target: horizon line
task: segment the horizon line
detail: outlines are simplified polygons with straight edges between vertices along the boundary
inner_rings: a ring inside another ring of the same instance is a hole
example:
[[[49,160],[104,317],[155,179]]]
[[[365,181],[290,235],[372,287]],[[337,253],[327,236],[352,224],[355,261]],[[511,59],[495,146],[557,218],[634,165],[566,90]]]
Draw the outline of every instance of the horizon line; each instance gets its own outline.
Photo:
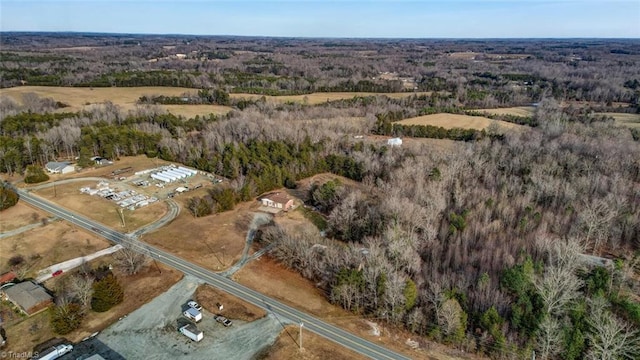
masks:
[[[583,37],[568,36],[548,37],[450,37],[397,37],[393,36],[387,37],[337,36],[315,36],[251,35],[217,34],[168,33],[132,33],[89,31],[45,31],[23,30],[0,30],[0,34],[10,33],[23,34],[78,34],[124,36],[182,36],[205,37],[226,37],[249,38],[297,39],[314,39],[359,40],[640,40],[640,37],[591,37],[587,36]]]

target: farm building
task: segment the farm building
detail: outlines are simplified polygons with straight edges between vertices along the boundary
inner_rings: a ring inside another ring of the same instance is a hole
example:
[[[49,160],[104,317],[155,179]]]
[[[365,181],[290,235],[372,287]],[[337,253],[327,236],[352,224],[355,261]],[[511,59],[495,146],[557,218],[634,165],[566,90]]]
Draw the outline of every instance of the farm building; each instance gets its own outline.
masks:
[[[75,166],[74,166],[67,162],[49,162],[45,165],[45,169],[50,173],[55,174],[66,174],[75,171]]]
[[[13,303],[25,313],[28,315],[34,314],[41,310],[46,308],[54,302],[52,296],[47,293],[43,287],[31,281],[26,281],[6,288],[2,289],[2,297],[7,300]]]
[[[392,146],[401,146],[402,144],[402,139],[400,138],[392,138],[387,140],[387,145]]]
[[[197,174],[197,171],[193,170],[183,167],[175,167],[165,167],[162,171],[152,174],[151,178],[168,183],[176,181]]]
[[[271,193],[264,196],[260,198],[262,205],[266,207],[279,209],[287,211],[293,206],[293,201],[286,193],[278,192],[274,192],[276,193]]]

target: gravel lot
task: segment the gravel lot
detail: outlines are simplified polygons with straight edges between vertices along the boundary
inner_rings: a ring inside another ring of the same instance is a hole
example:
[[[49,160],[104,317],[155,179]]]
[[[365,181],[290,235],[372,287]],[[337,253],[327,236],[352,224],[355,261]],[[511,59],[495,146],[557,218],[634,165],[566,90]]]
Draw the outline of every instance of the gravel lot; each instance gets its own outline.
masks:
[[[188,359],[251,359],[262,350],[273,344],[283,328],[274,315],[269,315],[256,321],[248,323],[232,319],[234,324],[228,329],[216,322],[211,313],[204,311],[202,321],[196,325],[204,334],[204,339],[198,343],[193,342],[177,331],[178,324],[187,324],[187,319],[180,315],[199,284],[193,277],[185,276],[185,278],[161,295],[132,313],[93,338],[77,345],[73,352],[61,359],[66,360],[82,359],[97,352],[107,359]]]

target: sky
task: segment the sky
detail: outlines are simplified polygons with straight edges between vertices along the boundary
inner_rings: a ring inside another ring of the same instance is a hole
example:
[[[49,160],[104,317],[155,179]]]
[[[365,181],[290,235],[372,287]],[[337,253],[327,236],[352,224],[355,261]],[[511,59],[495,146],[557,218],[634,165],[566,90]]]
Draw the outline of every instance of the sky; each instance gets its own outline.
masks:
[[[297,37],[421,38],[640,38],[640,0],[558,0],[554,1],[534,0],[337,0],[252,0],[188,0],[182,1],[150,0],[0,0],[0,31],[57,31],[162,34],[269,36]]]

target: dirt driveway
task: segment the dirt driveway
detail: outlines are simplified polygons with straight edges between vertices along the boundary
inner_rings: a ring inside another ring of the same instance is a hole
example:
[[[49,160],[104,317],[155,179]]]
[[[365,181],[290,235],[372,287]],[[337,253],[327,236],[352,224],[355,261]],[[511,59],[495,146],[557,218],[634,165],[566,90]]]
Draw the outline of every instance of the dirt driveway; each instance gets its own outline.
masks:
[[[98,353],[117,358],[132,359],[217,359],[249,359],[273,344],[283,328],[278,319],[270,315],[250,323],[234,320],[232,327],[226,328],[213,319],[213,314],[203,310],[203,320],[196,325],[204,334],[204,339],[196,344],[177,332],[177,324],[187,321],[181,314],[186,302],[194,296],[194,292],[199,284],[197,279],[185,275],[183,279],[163,294],[143,306],[104,331],[94,338],[76,346],[72,358]]]

